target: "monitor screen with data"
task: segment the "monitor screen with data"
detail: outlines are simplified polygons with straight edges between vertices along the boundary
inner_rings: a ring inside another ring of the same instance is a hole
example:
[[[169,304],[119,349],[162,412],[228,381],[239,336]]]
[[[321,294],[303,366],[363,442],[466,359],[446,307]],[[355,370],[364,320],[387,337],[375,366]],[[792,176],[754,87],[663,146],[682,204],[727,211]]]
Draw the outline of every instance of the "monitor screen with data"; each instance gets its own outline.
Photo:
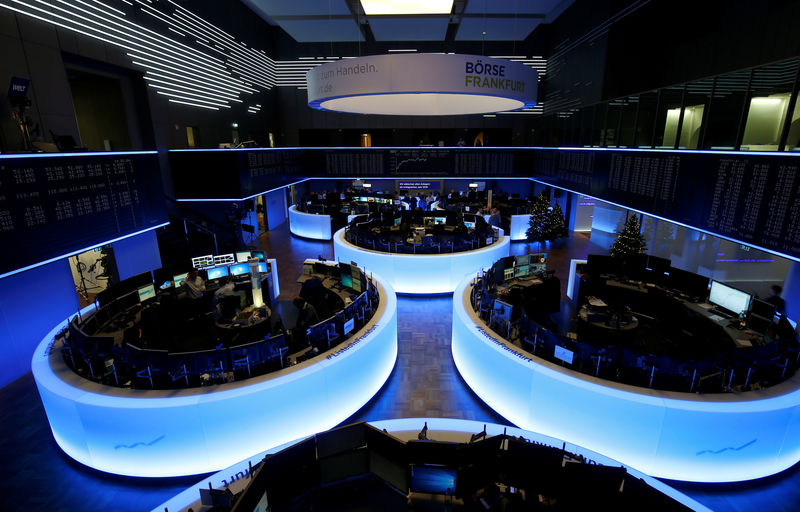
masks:
[[[155,289],[153,283],[144,287],[139,288],[138,290],[139,302],[143,303],[156,297]]]
[[[236,261],[240,263],[246,263],[248,260],[250,256],[250,251],[245,251],[241,252],[236,252]]]
[[[223,266],[219,267],[215,267],[207,270],[208,278],[210,280],[217,279],[228,275],[228,266]]]
[[[243,275],[249,273],[249,263],[240,263],[238,264],[232,265],[228,268],[230,268],[230,275],[235,276]]]
[[[189,273],[182,273],[173,276],[173,280],[175,287],[179,287],[186,278],[188,274]]]
[[[716,281],[712,281],[709,296],[709,302],[724,309],[734,313],[739,314],[748,310],[750,305],[751,295],[745,292]]]

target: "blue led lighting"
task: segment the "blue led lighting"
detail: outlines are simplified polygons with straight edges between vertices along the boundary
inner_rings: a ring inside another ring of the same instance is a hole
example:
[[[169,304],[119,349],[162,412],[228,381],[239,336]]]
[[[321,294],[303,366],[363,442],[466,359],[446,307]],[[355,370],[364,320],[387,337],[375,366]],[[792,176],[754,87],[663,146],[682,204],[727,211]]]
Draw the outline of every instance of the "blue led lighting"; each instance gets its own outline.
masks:
[[[65,321],[51,331],[36,348],[31,363],[33,375],[56,443],[73,459],[100,471],[131,476],[162,477],[188,475],[216,471],[268,449],[333,427],[361,408],[379,390],[393,370],[397,354],[396,296],[393,289],[373,273],[380,295],[380,303],[371,321],[349,340],[347,351],[340,346],[333,349],[337,356],[328,358],[326,353],[285,369],[241,381],[201,388],[158,390],[114,388],[90,381],[68,369],[58,348],[51,350],[53,336],[65,325]]]
[[[604,454],[655,477],[698,482],[731,482],[760,478],[780,472],[800,461],[800,374],[776,386],[756,391],[708,395],[651,390],[599,379],[570,370],[531,355],[520,357],[519,349],[487,329],[477,327],[483,323],[471,309],[468,278],[454,291],[452,347],[453,359],[460,374],[476,394],[500,414],[522,428],[558,437]]]
[[[288,213],[290,232],[295,235],[300,237],[317,240],[330,240],[332,235],[331,230],[331,220],[330,215],[307,213],[298,211],[296,206],[292,205],[289,209]]]
[[[576,191],[535,178],[530,178],[532,181],[576,194],[592,198],[599,201],[642,214],[706,234],[733,242],[755,248],[768,253],[773,254],[791,260],[800,262],[800,256],[795,256],[784,253],[757,245],[749,241],[743,241],[717,233],[661,216],[642,210],[634,208],[585,193]]]
[[[401,254],[376,251],[355,246],[344,239],[344,227],[333,235],[334,248],[334,259],[340,261],[355,261],[369,269],[373,269],[391,284],[398,294],[449,294],[455,289],[459,282],[467,276],[471,276],[484,267],[490,267],[496,260],[510,255],[510,241],[508,237],[502,237],[498,242],[486,247],[470,251],[436,254]]]
[[[20,273],[58,260],[76,255],[97,247],[119,241],[128,238],[169,225],[169,222],[166,222],[112,239],[95,243],[89,246],[45,260],[1,274],[0,275],[0,279]]]
[[[157,154],[157,151],[121,151],[117,152],[112,151],[108,152],[83,152],[61,153],[35,153],[13,154],[0,154],[0,159],[26,158],[68,157],[101,156],[137,155],[146,155]]]

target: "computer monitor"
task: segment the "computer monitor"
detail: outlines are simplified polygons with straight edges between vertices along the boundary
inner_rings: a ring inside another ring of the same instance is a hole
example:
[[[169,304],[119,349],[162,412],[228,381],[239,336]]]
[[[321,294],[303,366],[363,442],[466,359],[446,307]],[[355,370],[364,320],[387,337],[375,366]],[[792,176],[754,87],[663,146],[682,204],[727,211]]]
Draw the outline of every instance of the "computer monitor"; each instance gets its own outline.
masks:
[[[239,263],[246,263],[248,260],[250,256],[250,252],[249,251],[245,251],[243,252],[236,252],[236,261]]]
[[[208,280],[218,279],[229,275],[229,267],[225,266],[221,266],[219,267],[215,267],[207,270]]]
[[[619,260],[607,255],[601,255],[591,254],[587,256],[587,264],[592,274],[617,274],[619,267]]]
[[[655,256],[649,255],[647,259],[647,269],[656,274],[661,275],[668,274],[670,270],[671,264],[671,260]]]
[[[161,290],[165,290],[173,286],[173,281],[168,279],[159,285],[159,289]]]
[[[776,306],[771,303],[758,299],[753,298],[751,305],[751,315],[754,315],[771,320],[775,314]]]
[[[400,226],[400,225],[402,221],[402,217],[398,217],[393,219],[393,225],[396,226]]]
[[[303,266],[303,275],[310,275],[314,274],[314,264],[312,263],[304,263]]]
[[[743,312],[747,312],[749,308],[751,297],[749,293],[737,289],[712,279],[709,295],[709,302],[726,310],[738,315]]]
[[[347,335],[348,334],[353,331],[355,324],[355,318],[350,317],[352,318],[350,318],[344,322],[343,329],[343,334]]]
[[[261,261],[265,261],[266,257],[265,258],[265,253],[262,251],[251,251],[250,253],[251,257],[253,257],[257,258]]]
[[[465,221],[464,220],[464,225],[469,229],[475,229],[475,222]]]
[[[353,286],[353,279],[351,275],[349,274],[344,274],[344,272],[341,276],[341,282],[342,286],[348,288],[352,288]]]
[[[547,254],[545,253],[530,254],[530,267],[529,274],[543,274],[547,272]]]
[[[529,273],[530,266],[528,265],[520,265],[514,267],[514,277],[526,277]]]
[[[186,278],[188,274],[189,273],[182,273],[173,276],[173,280],[175,287],[179,287],[181,284]]]
[[[528,254],[524,255],[519,255],[515,257],[515,266],[525,266],[529,264],[530,262],[531,256]]]
[[[199,269],[214,265],[214,259],[213,255],[206,255],[202,256],[195,257],[191,259],[193,268]]]
[[[361,279],[354,277],[352,277],[352,284],[351,288],[355,290],[356,292],[361,293],[362,289],[362,283]]]
[[[668,282],[671,288],[687,295],[701,299],[705,299],[708,293],[709,278],[695,273],[673,267],[670,267]]]
[[[513,267],[511,268],[505,268],[504,270],[503,279],[504,281],[509,280],[514,278],[514,271]]]
[[[499,300],[495,300],[493,305],[492,322],[501,322],[506,323],[510,322],[513,308],[510,304],[503,302]]]
[[[416,465],[411,467],[411,475],[410,488],[411,492],[431,494],[453,494],[456,490],[458,470],[449,468],[435,466],[418,466]]]
[[[227,253],[229,254],[215,255],[213,261],[215,265],[227,265],[235,263],[236,259],[233,253]]]
[[[434,223],[437,225],[442,224],[446,224],[447,218],[445,217],[435,217],[434,219]]]
[[[748,320],[747,324],[747,328],[762,335],[768,334],[767,333],[772,324],[772,320],[760,316],[752,315]]]
[[[156,295],[155,288],[153,284],[151,284],[144,287],[142,287],[137,290],[139,299],[139,302],[144,303],[150,300],[155,299]]]
[[[268,273],[267,263],[263,261],[262,261],[258,263],[259,272],[262,273]]]
[[[243,275],[249,273],[249,263],[238,263],[229,267],[229,271],[231,276],[236,276]]]

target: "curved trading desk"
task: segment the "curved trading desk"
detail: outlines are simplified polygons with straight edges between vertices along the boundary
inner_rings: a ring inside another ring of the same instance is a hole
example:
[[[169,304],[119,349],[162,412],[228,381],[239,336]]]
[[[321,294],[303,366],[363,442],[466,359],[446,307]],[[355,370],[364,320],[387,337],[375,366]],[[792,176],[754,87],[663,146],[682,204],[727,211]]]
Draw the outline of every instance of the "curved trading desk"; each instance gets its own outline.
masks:
[[[318,240],[331,240],[331,216],[324,214],[305,213],[298,210],[296,205],[291,205],[288,210],[290,232],[295,235],[300,237]]]
[[[385,280],[373,275],[381,300],[371,320],[346,343],[295,366],[242,381],[205,387],[174,390],[131,390],[101,385],[79,376],[66,366],[54,337],[66,324],[67,320],[52,330],[37,347],[32,360],[32,371],[56,442],[72,458],[95,469],[129,476],[160,477],[197,474],[218,470],[261,451],[335,426],[363,406],[381,387],[393,369],[397,353],[396,293]]]
[[[796,375],[783,383],[757,391],[707,395],[653,390],[602,380],[566,369],[525,352],[488,329],[472,308],[470,301],[471,277],[460,283],[454,293],[452,345],[453,359],[462,377],[481,398],[500,414],[522,428],[567,440],[604,454],[656,477],[699,482],[729,482],[759,478],[774,474],[792,466],[800,460],[800,376]]]
[[[508,237],[502,237],[496,242],[483,248],[470,251],[438,254],[405,254],[389,253],[362,248],[352,244],[345,239],[345,227],[334,234],[334,258],[339,261],[356,261],[368,269],[374,269],[393,286],[397,293],[406,294],[440,294],[452,292],[461,280],[492,264],[498,259],[509,255],[510,245]]]

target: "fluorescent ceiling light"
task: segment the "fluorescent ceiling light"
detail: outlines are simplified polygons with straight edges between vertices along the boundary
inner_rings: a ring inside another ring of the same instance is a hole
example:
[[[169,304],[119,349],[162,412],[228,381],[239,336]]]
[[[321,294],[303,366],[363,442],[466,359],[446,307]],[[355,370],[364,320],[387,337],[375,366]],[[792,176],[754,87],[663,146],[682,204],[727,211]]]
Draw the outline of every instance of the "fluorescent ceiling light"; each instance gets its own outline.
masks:
[[[452,10],[453,0],[361,0],[362,7],[366,15],[404,15],[427,14],[450,14]]]

